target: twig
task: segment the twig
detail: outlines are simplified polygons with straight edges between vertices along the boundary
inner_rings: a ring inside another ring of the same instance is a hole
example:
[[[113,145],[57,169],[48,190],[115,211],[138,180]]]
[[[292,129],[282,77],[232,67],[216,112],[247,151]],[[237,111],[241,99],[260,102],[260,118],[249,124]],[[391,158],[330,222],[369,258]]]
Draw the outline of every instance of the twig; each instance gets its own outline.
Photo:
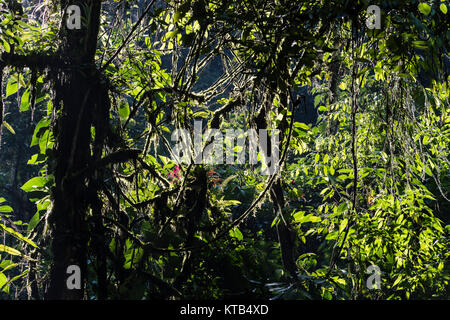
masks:
[[[156,0],[152,0],[146,8],[142,14],[139,19],[135,24],[130,32],[122,44],[110,58],[101,68],[100,71],[104,71],[117,56],[127,44],[143,20],[144,18],[149,12],[155,1]]]

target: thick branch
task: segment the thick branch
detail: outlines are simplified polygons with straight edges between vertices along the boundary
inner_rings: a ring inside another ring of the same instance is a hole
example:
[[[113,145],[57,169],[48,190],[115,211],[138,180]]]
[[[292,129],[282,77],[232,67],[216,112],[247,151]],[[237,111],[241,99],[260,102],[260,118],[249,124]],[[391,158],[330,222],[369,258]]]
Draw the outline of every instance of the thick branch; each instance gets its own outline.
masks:
[[[3,52],[0,56],[0,65],[6,66],[10,66],[19,68],[23,68],[27,67],[34,70],[37,69],[44,69],[63,65],[62,61],[59,57],[55,55],[39,54],[34,54],[22,55],[11,53]]]

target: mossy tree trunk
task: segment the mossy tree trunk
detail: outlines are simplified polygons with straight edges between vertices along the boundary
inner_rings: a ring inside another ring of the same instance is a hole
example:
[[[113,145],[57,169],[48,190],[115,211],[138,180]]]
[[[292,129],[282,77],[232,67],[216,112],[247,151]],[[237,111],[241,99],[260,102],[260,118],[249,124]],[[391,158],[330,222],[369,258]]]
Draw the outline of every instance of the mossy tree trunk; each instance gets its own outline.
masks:
[[[90,195],[93,191],[89,189],[89,177],[77,174],[88,167],[94,156],[101,157],[101,149],[92,156],[91,149],[91,127],[95,125],[97,115],[105,115],[105,110],[109,105],[94,59],[97,45],[101,7],[100,1],[92,0],[76,1],[66,1],[62,0],[60,4],[64,13],[60,31],[61,43],[59,57],[63,64],[56,71],[54,83],[54,106],[56,113],[56,124],[54,129],[55,143],[53,165],[52,169],[55,177],[55,188],[53,194],[54,206],[51,215],[51,223],[53,235],[52,249],[53,259],[50,275],[50,282],[46,295],[46,299],[83,299],[85,294],[85,283],[87,271],[87,251],[88,235],[87,214],[91,202]],[[66,8],[73,4],[77,5],[82,9],[83,21],[88,22],[79,30],[69,30],[65,22],[67,17]],[[77,265],[81,270],[81,289],[69,289],[66,282],[68,277],[67,268],[71,265]]]

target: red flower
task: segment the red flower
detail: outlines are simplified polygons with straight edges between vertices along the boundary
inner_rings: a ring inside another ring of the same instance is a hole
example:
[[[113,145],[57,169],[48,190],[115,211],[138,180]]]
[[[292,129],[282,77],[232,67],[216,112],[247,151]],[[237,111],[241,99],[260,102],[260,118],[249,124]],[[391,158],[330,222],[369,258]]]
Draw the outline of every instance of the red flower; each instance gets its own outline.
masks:
[[[171,177],[171,182],[175,182],[180,179],[180,167],[177,165],[176,165],[169,174],[170,179]]]
[[[217,174],[217,172],[211,169],[211,170],[208,171],[208,174],[210,177],[214,175],[215,174]]]
[[[208,172],[210,187],[214,187],[218,185],[222,180],[222,179],[218,177],[218,173],[212,169],[208,171]]]

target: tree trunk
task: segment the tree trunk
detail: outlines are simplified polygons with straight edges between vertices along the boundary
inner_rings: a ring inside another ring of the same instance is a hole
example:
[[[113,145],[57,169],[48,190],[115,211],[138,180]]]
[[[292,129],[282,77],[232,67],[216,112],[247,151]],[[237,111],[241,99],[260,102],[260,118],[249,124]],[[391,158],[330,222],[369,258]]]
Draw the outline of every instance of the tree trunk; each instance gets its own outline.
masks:
[[[64,13],[60,33],[61,40],[60,57],[64,62],[63,66],[57,70],[54,86],[54,107],[57,113],[56,124],[54,129],[55,143],[53,164],[52,168],[55,176],[54,205],[51,217],[53,236],[52,250],[53,256],[53,262],[50,273],[50,284],[46,294],[46,299],[83,299],[85,282],[87,270],[87,245],[88,237],[86,215],[89,206],[87,178],[75,174],[87,168],[91,159],[91,128],[95,113],[102,101],[104,91],[98,89],[100,85],[97,69],[94,62],[98,31],[101,6],[100,1],[92,0],[80,1],[76,2],[61,0],[61,11],[73,4],[79,5],[81,9],[90,8],[83,15],[88,24],[80,30],[69,30],[66,25]],[[67,269],[71,264],[79,267],[81,271],[81,287],[77,289],[69,289],[67,285],[68,274]]]

